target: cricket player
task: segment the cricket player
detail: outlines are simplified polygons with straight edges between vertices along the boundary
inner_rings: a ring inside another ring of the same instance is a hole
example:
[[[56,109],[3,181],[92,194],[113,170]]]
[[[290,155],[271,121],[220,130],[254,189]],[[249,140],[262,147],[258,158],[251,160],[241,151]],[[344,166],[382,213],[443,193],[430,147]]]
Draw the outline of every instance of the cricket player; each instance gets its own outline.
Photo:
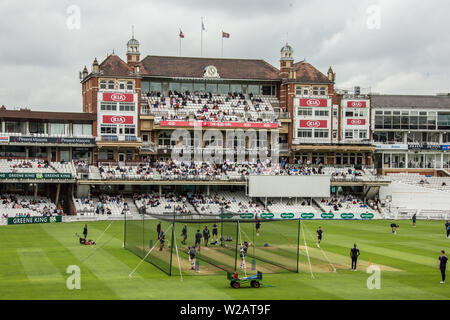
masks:
[[[245,258],[246,252],[247,254],[248,246],[248,242],[245,241],[243,245],[241,245],[240,250],[240,255],[241,261],[240,268],[242,269],[246,269]]]
[[[354,243],[354,247],[350,249],[350,255],[352,262],[352,271],[357,271],[357,260],[360,254],[359,248],[358,250],[356,243],[355,245]]]
[[[203,231],[203,235],[205,247],[208,245],[209,237],[210,239],[210,232],[207,226],[206,225]]]
[[[196,254],[195,247],[193,246],[189,246],[188,249],[189,259],[191,266],[191,270],[195,270],[195,264]]]
[[[218,240],[218,228],[216,223],[214,223],[212,227],[212,240],[215,241],[216,244]]]
[[[160,247],[159,251],[162,251],[165,243],[165,234],[163,230],[161,229],[159,236],[159,238],[158,238],[160,242]]]
[[[202,236],[202,234],[201,234],[199,229],[197,229],[197,231],[195,235],[195,243],[194,247],[197,248],[197,244],[199,248],[198,250],[200,251],[200,247]]]
[[[392,230],[392,234],[397,234],[396,229],[400,226],[397,224],[393,223],[390,225]]]
[[[186,244],[187,234],[187,225],[185,224],[182,230],[182,234],[181,235],[183,238],[184,239],[180,242],[184,245]]]
[[[450,221],[447,220],[445,226],[446,232],[446,236],[448,240],[450,237]]]
[[[445,276],[446,268],[446,264],[448,260],[448,259],[445,254],[445,251],[443,250],[441,250],[441,255],[439,258],[439,268],[441,272],[442,280],[440,283],[443,284],[445,283]]]
[[[320,249],[320,243],[322,239],[322,235],[323,231],[320,225],[318,229],[316,232],[316,233],[318,240],[317,245]]]

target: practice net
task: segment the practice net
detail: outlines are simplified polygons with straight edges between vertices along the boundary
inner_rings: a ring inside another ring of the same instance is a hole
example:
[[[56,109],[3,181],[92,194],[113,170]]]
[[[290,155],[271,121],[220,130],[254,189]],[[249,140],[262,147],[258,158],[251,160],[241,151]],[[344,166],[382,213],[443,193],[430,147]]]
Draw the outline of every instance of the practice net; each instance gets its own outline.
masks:
[[[299,272],[300,240],[300,219],[241,219],[239,215],[232,214],[212,215],[187,214],[174,216],[173,212],[159,215],[151,214],[141,214],[141,220],[125,220],[124,241],[125,248],[169,275],[207,275],[238,271],[239,273],[252,274],[258,271],[266,273]],[[190,247],[195,247],[194,252]]]

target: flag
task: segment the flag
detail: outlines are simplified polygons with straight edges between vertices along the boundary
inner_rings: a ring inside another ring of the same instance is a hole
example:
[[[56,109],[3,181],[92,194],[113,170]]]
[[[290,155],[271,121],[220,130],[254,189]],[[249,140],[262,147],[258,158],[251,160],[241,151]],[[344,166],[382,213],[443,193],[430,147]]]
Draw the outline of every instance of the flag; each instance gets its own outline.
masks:
[[[181,29],[180,30],[179,37],[182,38],[184,38],[184,35]]]
[[[201,20],[202,31],[207,31],[206,27],[203,21],[203,17]]]
[[[230,34],[222,31],[222,37],[225,38],[230,38]]]

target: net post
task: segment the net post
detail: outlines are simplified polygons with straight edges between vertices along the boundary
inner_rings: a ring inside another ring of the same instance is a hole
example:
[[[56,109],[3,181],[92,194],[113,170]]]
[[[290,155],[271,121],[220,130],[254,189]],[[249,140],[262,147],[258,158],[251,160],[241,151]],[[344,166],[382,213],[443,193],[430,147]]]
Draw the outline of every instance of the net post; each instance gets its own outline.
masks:
[[[145,229],[144,225],[145,219],[144,220],[145,216],[143,214],[142,216],[142,220],[141,218],[142,224],[142,256],[146,255],[145,254]]]
[[[169,272],[169,276],[171,276],[172,268],[173,249],[174,243],[174,237],[175,219],[175,206],[174,209],[172,223],[172,233],[171,246],[170,259]]]
[[[300,235],[300,229],[301,223],[301,219],[299,216],[298,221],[298,225],[297,242],[297,264],[296,273],[299,273],[299,251]]]
[[[125,248],[126,240],[126,223],[127,225],[126,212],[124,215],[124,237],[123,244],[123,248]]]
[[[239,228],[239,219],[237,219],[236,226],[236,235],[235,239],[236,243],[235,250],[235,266],[234,271],[237,271],[237,260],[238,248],[238,244]]]

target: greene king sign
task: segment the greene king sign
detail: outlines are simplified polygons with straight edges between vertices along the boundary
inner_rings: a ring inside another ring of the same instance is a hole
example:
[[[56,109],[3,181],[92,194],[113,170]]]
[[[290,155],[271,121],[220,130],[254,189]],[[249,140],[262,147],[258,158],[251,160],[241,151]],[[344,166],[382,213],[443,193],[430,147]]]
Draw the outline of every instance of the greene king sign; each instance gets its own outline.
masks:
[[[38,216],[34,217],[16,217],[8,218],[8,225],[23,224],[28,224],[49,223],[53,223],[62,222],[62,216]]]

